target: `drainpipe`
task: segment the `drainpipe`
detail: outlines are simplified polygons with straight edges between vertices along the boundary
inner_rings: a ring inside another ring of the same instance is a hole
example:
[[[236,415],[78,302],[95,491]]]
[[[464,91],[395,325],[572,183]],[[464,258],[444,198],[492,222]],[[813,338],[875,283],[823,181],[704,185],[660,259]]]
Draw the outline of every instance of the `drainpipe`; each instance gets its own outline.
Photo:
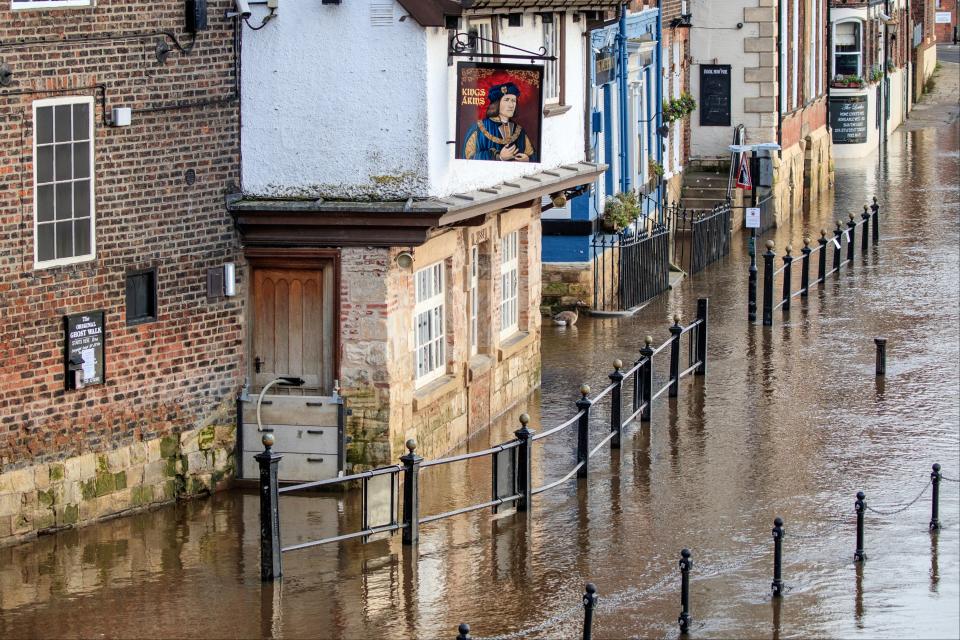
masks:
[[[663,0],[657,0],[656,37],[657,41],[656,54],[656,102],[654,106],[656,115],[656,125],[654,139],[656,143],[656,159],[659,165],[663,167],[663,140],[658,131],[662,125],[663,83],[663,20],[662,16],[663,8]],[[662,177],[658,181],[657,193],[658,209],[658,222],[662,224],[665,220],[664,215],[665,197]]]
[[[620,73],[618,75],[619,103],[619,125],[620,151],[619,155],[620,165],[620,177],[621,191],[628,193],[632,191],[632,180],[629,147],[629,136],[628,79],[629,72],[627,50],[627,4],[623,3],[620,8],[620,15],[617,40]]]
[[[889,114],[886,107],[889,101],[889,88],[887,64],[887,60],[891,58],[889,35],[889,27],[884,20],[883,24],[884,36],[884,43],[883,58],[881,61],[883,72],[882,90],[883,104],[877,107],[883,109],[883,116],[881,120],[882,125],[881,130],[881,140],[885,145],[888,131],[888,120]],[[890,6],[890,0],[885,0],[884,5],[885,15],[892,18]]]
[[[778,114],[777,123],[777,142],[780,147],[778,153],[782,159],[783,150],[782,129],[782,123],[787,99],[786,90],[783,89],[783,81],[784,67],[783,63],[784,57],[782,54],[784,45],[782,37],[784,25],[783,20],[784,13],[783,8],[783,4],[785,0],[778,0],[777,7],[777,54],[778,59],[777,64],[777,77],[778,99],[777,110]]]

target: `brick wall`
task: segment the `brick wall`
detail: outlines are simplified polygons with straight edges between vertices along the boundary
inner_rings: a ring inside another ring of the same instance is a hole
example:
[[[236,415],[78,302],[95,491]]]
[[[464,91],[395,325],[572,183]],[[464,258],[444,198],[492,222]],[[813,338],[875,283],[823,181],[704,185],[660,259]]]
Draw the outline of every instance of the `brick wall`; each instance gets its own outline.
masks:
[[[954,40],[955,29],[958,24],[960,6],[957,0],[939,0],[939,4],[934,10],[940,12],[950,12],[952,15],[952,22],[935,24],[935,31],[936,41],[940,43],[952,43]]]
[[[186,48],[191,38],[185,33],[182,1],[99,0],[94,8],[12,11],[6,1],[0,11],[0,62],[11,69],[12,85],[0,88],[0,144],[5,149],[0,164],[0,473],[78,456],[101,453],[195,430],[214,422],[231,424],[232,399],[241,383],[242,296],[207,302],[205,269],[235,260],[236,240],[222,197],[238,179],[238,106],[234,99],[234,27],[222,17],[231,0],[211,0],[208,12],[211,29],[200,33],[190,53],[180,53],[171,39],[157,33],[171,31]],[[34,269],[32,102],[40,98],[94,95],[96,257],[71,266]],[[102,308],[106,313],[106,384],[64,392],[62,316]],[[125,273],[144,266],[158,267],[158,321],[129,327],[125,321]],[[103,125],[114,105],[133,108],[132,126],[116,128]],[[158,39],[175,49],[163,64],[154,57]],[[195,171],[195,183],[187,183],[186,170]]]

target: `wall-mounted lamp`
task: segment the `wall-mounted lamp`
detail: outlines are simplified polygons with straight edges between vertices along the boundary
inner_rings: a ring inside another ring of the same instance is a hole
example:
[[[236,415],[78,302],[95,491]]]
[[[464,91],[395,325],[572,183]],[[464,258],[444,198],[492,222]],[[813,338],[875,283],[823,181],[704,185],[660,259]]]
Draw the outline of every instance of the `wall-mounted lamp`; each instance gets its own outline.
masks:
[[[112,126],[117,127],[129,126],[132,121],[132,109],[128,107],[114,107],[112,110],[112,120],[111,122]]]
[[[236,295],[236,272],[234,263],[225,263],[223,268],[224,270],[224,295],[227,297],[232,297]]]
[[[670,131],[670,126],[667,124],[663,124],[657,130],[660,136],[665,138],[669,135]]]
[[[568,201],[567,196],[565,192],[559,192],[551,195],[551,202],[555,208],[561,208],[565,207]]]
[[[400,267],[404,269],[408,269],[412,267],[413,263],[413,257],[412,253],[408,251],[404,251],[397,255],[395,259],[396,264]]]

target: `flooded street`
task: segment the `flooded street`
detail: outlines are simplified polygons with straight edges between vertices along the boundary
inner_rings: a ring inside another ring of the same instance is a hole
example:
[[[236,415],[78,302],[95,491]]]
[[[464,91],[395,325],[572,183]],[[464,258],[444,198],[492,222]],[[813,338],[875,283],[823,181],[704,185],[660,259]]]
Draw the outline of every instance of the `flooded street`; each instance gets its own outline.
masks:
[[[676,310],[692,322],[698,296],[710,296],[709,373],[681,381],[679,398],[656,400],[651,423],[629,425],[619,454],[605,449],[590,461],[590,476],[536,496],[530,527],[517,515],[493,516],[485,510],[422,526],[418,559],[395,537],[363,544],[353,541],[284,554],[283,586],[261,585],[258,573],[258,496],[238,491],[46,537],[0,551],[0,637],[116,637],[453,638],[459,622],[469,622],[475,637],[576,637],[582,623],[582,585],[593,581],[600,595],[594,638],[676,637],[679,608],[679,550],[692,549],[692,638],[885,637],[956,638],[960,630],[960,486],[946,481],[940,486],[941,533],[929,534],[930,493],[897,515],[866,514],[866,563],[854,565],[854,494],[863,489],[869,505],[885,511],[907,504],[923,490],[935,461],[949,478],[960,478],[960,363],[958,359],[960,126],[896,132],[881,163],[876,155],[838,167],[832,200],[763,237],[796,248],[876,195],[881,205],[881,244],[819,288],[788,314],[775,313],[773,328],[747,325],[746,233],[735,235],[732,253],[627,319],[582,318],[572,329],[544,325],[542,391],[469,444],[471,451],[511,439],[520,409],[529,409],[538,432],[572,417],[580,383],[603,389],[615,358],[633,363],[648,332],[658,345],[668,338],[668,318]],[[356,518],[357,500],[334,494],[282,497],[283,544],[331,535]],[[482,459],[423,471],[423,516],[489,499],[489,461]],[[537,443],[534,461],[534,486],[560,478],[574,465],[576,432],[571,428]],[[785,598],[772,600],[772,522],[778,514],[785,520],[784,563]],[[874,376],[874,336],[888,339],[886,379]],[[598,441],[607,428],[600,411],[591,434]]]

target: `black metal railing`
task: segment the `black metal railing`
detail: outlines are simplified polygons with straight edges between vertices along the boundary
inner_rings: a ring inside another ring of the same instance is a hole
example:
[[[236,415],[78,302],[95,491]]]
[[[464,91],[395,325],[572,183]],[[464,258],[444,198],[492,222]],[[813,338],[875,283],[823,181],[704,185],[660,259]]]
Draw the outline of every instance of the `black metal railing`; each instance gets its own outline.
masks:
[[[641,219],[635,226],[616,234],[595,234],[591,240],[591,251],[593,262],[594,288],[593,307],[594,311],[613,312],[624,312],[635,308],[669,287],[669,233],[666,225],[650,222],[649,228],[641,229],[645,222]]]
[[[673,240],[673,257],[675,264],[690,274],[697,273],[713,262],[729,254],[731,243],[731,206],[729,202],[723,202],[708,210],[687,209],[673,204],[669,209],[669,217],[672,222]]]
[[[879,242],[879,205],[875,197],[872,206],[866,204],[858,222],[854,213],[849,214],[849,221],[845,224],[838,220],[831,239],[824,228],[815,247],[811,248],[809,238],[804,238],[804,246],[799,257],[793,256],[792,247],[788,245],[782,259],[782,266],[774,269],[775,254],[773,240],[766,243],[767,252],[763,253],[762,324],[768,326],[773,325],[773,312],[777,309],[790,310],[793,298],[798,297],[805,300],[811,287],[825,284],[827,276],[838,272],[843,265],[854,265],[857,226],[861,228],[861,252],[865,254],[869,248],[871,237],[875,247]],[[757,280],[751,277],[748,295],[750,299],[756,300]],[[795,262],[799,262],[799,287],[795,289]],[[815,260],[817,265],[816,278],[810,281],[811,264]],[[832,267],[827,270],[828,254],[832,249]],[[778,276],[781,287],[776,287]],[[775,294],[780,300],[774,303]],[[774,289],[779,289],[780,293],[776,294]]]
[[[726,194],[726,198],[729,203],[732,199],[733,191],[737,173],[743,152],[731,151],[730,166],[728,172],[728,180]],[[741,124],[735,127],[732,140],[732,145],[735,146],[743,145],[745,138],[745,126]]]
[[[403,544],[416,544],[422,525],[478,510],[514,505],[518,512],[531,516],[533,496],[558,487],[575,477],[588,477],[590,459],[608,445],[613,450],[619,450],[624,428],[637,420],[650,422],[652,402],[664,394],[675,397],[679,394],[680,380],[692,374],[703,375],[707,371],[708,299],[702,298],[697,301],[697,319],[684,327],[678,314],[674,316],[669,339],[657,348],[652,347],[653,338],[648,336],[636,362],[624,372],[621,360],[614,361],[609,385],[591,399],[589,386],[581,385],[576,415],[553,428],[537,433],[530,429],[529,416],[523,414],[514,439],[484,450],[427,461],[416,454],[416,441],[407,440],[408,453],[402,456],[399,464],[337,478],[279,486],[277,472],[281,455],[273,452],[274,436],[266,432],[262,439],[265,449],[255,457],[260,467],[261,578],[268,582],[282,576],[281,554],[312,547],[401,530]],[[363,518],[360,530],[286,546],[282,546],[280,526],[280,496],[289,493],[337,485],[346,486],[360,482]],[[482,458],[490,459],[492,487],[489,500],[431,515],[420,514],[420,470]],[[576,428],[576,464],[562,476],[538,487],[533,487],[532,464],[535,443],[570,428]],[[591,433],[591,417],[600,401],[609,397],[609,418],[601,434]],[[669,372],[665,384],[656,389],[654,370],[655,356],[669,350]],[[402,515],[398,516],[397,486],[402,484]],[[682,357],[684,339],[686,343],[686,358]]]

